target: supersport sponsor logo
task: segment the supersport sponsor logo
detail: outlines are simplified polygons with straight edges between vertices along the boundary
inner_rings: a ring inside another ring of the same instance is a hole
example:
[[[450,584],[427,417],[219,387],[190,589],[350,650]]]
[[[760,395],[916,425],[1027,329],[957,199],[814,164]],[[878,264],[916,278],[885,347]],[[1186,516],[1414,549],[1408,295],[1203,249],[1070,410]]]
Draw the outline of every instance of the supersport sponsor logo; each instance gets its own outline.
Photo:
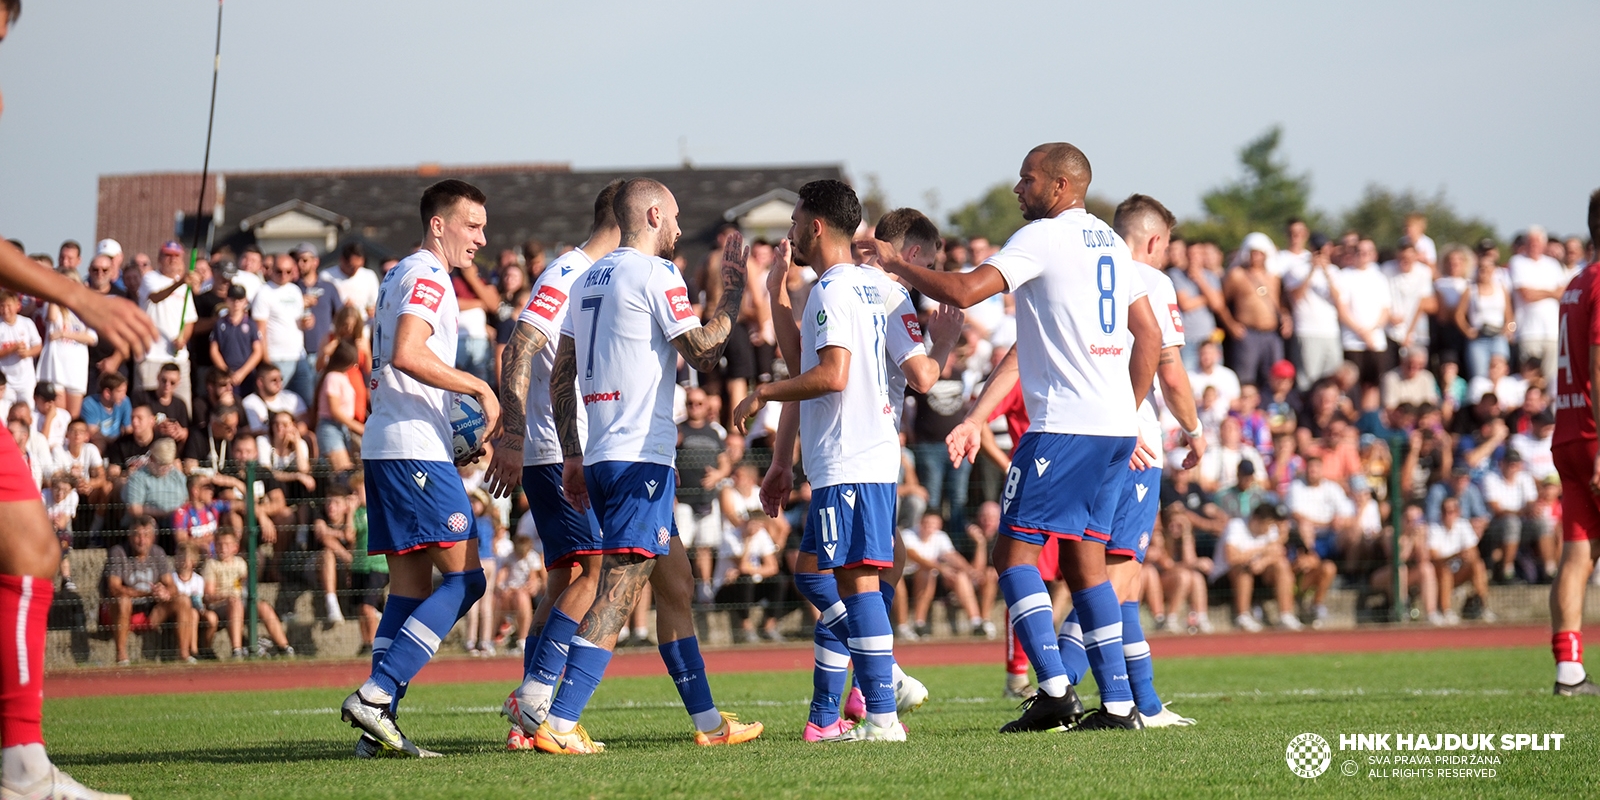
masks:
[[[414,285],[412,292],[407,302],[408,305],[421,305],[432,311],[437,311],[444,295],[444,289],[440,284],[427,280],[418,280]]]
[[[913,341],[920,344],[924,341],[923,334],[918,317],[914,314],[906,314],[902,316],[902,322],[908,334]]]
[[[693,315],[693,309],[687,295],[687,289],[683,287],[675,287],[667,290],[665,295],[674,318],[679,321],[686,319]]]
[[[547,285],[542,287],[530,300],[527,309],[552,322],[568,299],[568,295],[551,286]]]
[[[582,398],[585,405],[601,402],[619,401],[621,397],[620,391],[611,391],[609,392],[601,392],[586,394]]]

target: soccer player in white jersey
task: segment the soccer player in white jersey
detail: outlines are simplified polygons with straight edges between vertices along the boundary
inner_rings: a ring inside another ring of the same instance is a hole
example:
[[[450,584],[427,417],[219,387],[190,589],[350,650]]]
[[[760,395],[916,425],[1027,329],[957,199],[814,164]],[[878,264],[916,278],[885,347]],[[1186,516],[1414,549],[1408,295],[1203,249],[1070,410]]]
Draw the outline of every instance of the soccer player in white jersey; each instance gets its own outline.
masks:
[[[1165,707],[1154,687],[1150,648],[1144,637],[1139,611],[1142,567],[1158,513],[1163,460],[1162,430],[1152,396],[1146,396],[1139,409],[1140,442],[1123,490],[1106,549],[1107,571],[1121,605],[1123,654],[1134,699],[1145,727],[1161,727],[1195,724]],[[1162,349],[1156,373],[1163,400],[1182,428],[1191,447],[1180,467],[1188,470],[1197,464],[1206,447],[1193,394],[1180,354],[1185,341],[1181,313],[1172,282],[1163,271],[1174,216],[1161,203],[1146,195],[1134,194],[1117,206],[1112,226],[1129,247],[1162,330]],[[1091,666],[1090,654],[1086,652],[1079,615],[1075,608],[1062,623],[1057,642],[1070,680],[1076,685]],[[1105,650],[1096,650],[1096,660]]]
[[[562,497],[561,473],[563,457],[551,407],[550,379],[560,330],[570,312],[572,288],[594,262],[617,248],[621,236],[612,205],[622,182],[619,178],[603,188],[595,200],[593,222],[586,242],[556,259],[540,275],[503,355],[499,398],[503,411],[501,428],[492,435],[495,446],[485,485],[491,493],[507,497],[520,480],[543,545],[548,578],[524,646],[522,683],[506,700],[501,712],[511,721],[507,749],[531,749],[533,736],[544,718],[565,665],[568,644],[594,598],[603,548],[599,525],[593,513],[577,510]],[[579,406],[579,429],[587,423]]]
[[[657,602],[657,629],[662,657],[695,726],[697,745],[737,744],[757,738],[764,727],[716,710],[706,677],[691,615],[692,570],[674,527],[676,428],[672,415],[676,358],[680,353],[694,367],[707,372],[720,358],[743,297],[748,252],[739,236],[731,237],[724,252],[722,300],[704,327],[692,309],[684,279],[671,260],[680,234],[677,203],[668,188],[653,180],[637,177],[620,186],[613,204],[622,246],[595,263],[573,287],[551,376],[552,408],[563,456],[563,494],[578,509],[593,507],[603,535],[596,596],[571,639],[561,687],[534,737],[534,748],[556,754],[588,754],[602,751],[577,722],[611,659],[618,633],[648,580]],[[578,432],[579,391],[588,414],[586,437]]]
[[[473,396],[481,404],[489,429],[498,424],[501,408],[486,382],[452,367],[457,347],[457,303],[449,270],[469,266],[476,251],[485,244],[486,198],[479,189],[459,180],[443,180],[429,187],[421,198],[421,218],[425,227],[422,247],[384,275],[373,320],[372,413],[367,422],[362,451],[369,511],[369,553],[386,555],[391,577],[390,594],[374,637],[371,677],[342,703],[341,716],[384,749],[413,756],[437,755],[419,749],[399,730],[394,713],[408,683],[430,659],[454,625],[485,593],[486,583],[475,547],[462,545],[474,538],[472,509],[452,457],[450,411],[455,395]],[[373,755],[370,741],[357,747],[357,755]],[[432,581],[435,568],[443,578],[436,589]]]
[[[793,570],[800,593],[820,611],[815,630],[814,695],[803,739],[814,742],[836,737],[850,729],[850,721],[865,716],[865,704],[858,689],[851,689],[846,718],[841,718],[841,698],[848,662],[848,618],[831,571],[818,570],[816,551],[803,548]],[[872,264],[887,315],[888,390],[897,430],[908,384],[915,391],[926,391],[936,381],[959,336],[965,315],[945,305],[931,315],[928,334],[933,340],[928,356],[922,353],[926,341],[908,291]],[[939,238],[936,226],[915,209],[898,209],[885,214],[876,227],[876,236],[894,245],[904,257],[920,265],[933,266]],[[763,504],[770,514],[779,514],[793,484],[792,455],[799,419],[798,407],[789,403],[783,410],[774,443],[774,458],[762,487]],[[779,349],[786,363],[801,363],[801,331],[790,310],[785,273],[791,266],[791,244],[787,239],[780,243],[780,259],[768,277]],[[892,668],[897,714],[910,713],[927,700],[927,688],[894,664]],[[895,536],[894,565],[881,575],[879,590],[886,608],[892,607],[894,589],[904,568],[904,547]],[[859,701],[860,709],[848,708]],[[736,417],[736,426],[746,422]]]
[[[1003,290],[1015,293],[1018,336],[1012,368],[1019,369],[1032,426],[1016,449],[1002,499],[1002,525],[993,555],[1013,624],[1039,680],[1039,692],[1024,702],[1024,715],[1001,728],[1002,732],[1058,729],[1143,728],[1130,691],[1121,646],[1121,609],[1106,572],[1105,548],[1138,434],[1137,407],[1151,386],[1161,345],[1161,330],[1127,246],[1108,225],[1087,213],[1082,204],[1092,176],[1088,159],[1070,143],[1050,143],[1034,148],[1023,161],[1015,191],[1028,224],[1014,234],[1003,248],[969,273],[937,272],[908,264],[885,245],[876,248],[885,268],[931,298],[966,308]],[[1085,717],[1062,663],[1048,594],[1037,567],[1038,554],[1050,537],[1066,538],[1061,567],[1081,617],[1088,648],[1105,650],[1096,677],[1104,707]],[[987,390],[964,426],[982,425],[1001,398]]]
[[[7,800],[126,800],[126,796],[105,794],[87,788],[54,766],[45,749],[42,731],[44,665],[48,622],[61,553],[40,495],[39,483],[12,439],[0,442],[0,518],[5,521],[0,537],[0,796]],[[0,239],[0,287],[59,304],[75,312],[124,358],[141,359],[158,334],[153,321],[125,299],[102,295],[33,262],[11,244]],[[0,0],[0,41],[21,12],[21,0]]]
[[[880,572],[893,566],[895,495],[900,459],[894,411],[889,401],[888,362],[891,356],[902,363],[922,346],[914,342],[906,353],[888,353],[889,322],[876,269],[856,264],[850,241],[861,222],[861,206],[852,188],[838,180],[820,180],[801,186],[789,237],[795,263],[821,271],[802,314],[799,373],[788,379],[760,385],[735,408],[732,418],[739,426],[769,401],[797,403],[802,456],[813,493],[799,550],[816,571],[831,570],[845,618],[847,652],[859,675],[867,712],[863,721],[826,741],[905,741],[905,731],[898,721],[893,678],[893,632],[879,586]],[[801,590],[825,615],[832,608],[831,598],[811,597],[820,581],[798,582]],[[919,368],[907,376],[922,384]]]

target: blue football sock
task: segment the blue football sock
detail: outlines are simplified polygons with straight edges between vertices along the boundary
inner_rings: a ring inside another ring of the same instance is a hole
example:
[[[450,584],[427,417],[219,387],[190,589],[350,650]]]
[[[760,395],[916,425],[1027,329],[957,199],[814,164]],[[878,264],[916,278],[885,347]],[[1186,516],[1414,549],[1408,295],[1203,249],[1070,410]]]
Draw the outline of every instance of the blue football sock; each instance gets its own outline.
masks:
[[[537,651],[539,643],[542,639],[546,625],[531,626],[529,632],[524,641],[522,656],[524,681],[529,680],[533,673],[534,655]]]
[[[422,603],[423,599],[395,595],[391,593],[388,597],[378,625],[375,631],[372,647],[372,670],[374,674],[390,648],[394,639],[406,621]],[[399,702],[405,695],[407,684],[402,683],[394,694],[390,704],[391,713],[397,713]]]
[[[721,724],[720,715],[715,705],[706,675],[705,665],[699,649],[697,637],[690,636],[684,638],[660,644],[658,650],[685,707],[700,732],[710,732],[716,730]]]
[[[554,609],[547,620],[543,633],[533,647],[525,653],[531,668],[525,673],[524,680],[532,680],[553,687],[558,683],[567,661],[571,641],[576,633],[579,623],[558,609]]]
[[[403,623],[369,682],[391,698],[422,669],[435,653],[441,641],[465,612],[485,592],[485,580],[481,570],[445,573],[441,583],[428,598],[424,599]]]
[[[813,677],[814,691],[809,717],[810,722],[820,727],[826,727],[837,722],[840,716],[840,706],[845,688],[847,671],[850,663],[850,653],[845,643],[837,638],[831,629],[819,621],[815,626],[814,635],[815,664]]]
[[[864,592],[842,599],[847,610],[850,635],[846,643],[856,669],[861,677],[860,683],[868,713],[872,715],[885,715],[891,721],[896,710],[893,676],[893,633],[887,612],[882,603],[882,595],[876,592]]]
[[[1148,717],[1159,714],[1163,706],[1153,684],[1153,665],[1148,644],[1143,633],[1139,610],[1139,604],[1136,600],[1121,603],[1122,621],[1122,648],[1132,693],[1140,712]]]
[[[1128,673],[1122,650],[1122,611],[1110,582],[1106,581],[1087,589],[1072,593],[1073,606],[1078,610],[1083,630],[1083,638],[1089,662],[1099,688],[1102,704],[1111,713],[1122,715],[1132,708],[1133,695],[1129,686]]]
[[[1089,669],[1088,657],[1084,647],[1082,630],[1077,609],[1075,607],[1068,615],[1059,629],[1058,644],[1060,654],[1069,682],[1074,685],[1079,684]]]
[[[570,732],[597,688],[612,657],[612,652],[575,635],[571,640],[569,654],[561,684],[551,707],[547,721],[560,733]]]
[[[850,637],[846,607],[840,599],[836,580],[832,575],[815,573],[799,573],[794,576],[797,589],[804,598],[819,610],[819,625],[824,626],[830,630],[835,640],[843,647]],[[825,679],[831,686],[831,680],[822,675],[822,663],[818,660],[814,666],[814,686],[824,685]],[[839,699],[833,702],[835,719],[837,718]],[[815,640],[817,646],[823,646],[821,638]],[[820,699],[814,695],[813,705]],[[851,682],[858,683],[854,675]]]
[[[892,614],[893,604],[897,591],[896,585],[884,580],[880,580],[879,585],[879,591],[883,598],[885,608]]]
[[[1010,611],[1014,631],[1035,670],[1040,690],[1053,697],[1063,697],[1069,684],[1053,626],[1051,599],[1037,566],[1019,565],[1005,570],[999,577],[999,586]]]

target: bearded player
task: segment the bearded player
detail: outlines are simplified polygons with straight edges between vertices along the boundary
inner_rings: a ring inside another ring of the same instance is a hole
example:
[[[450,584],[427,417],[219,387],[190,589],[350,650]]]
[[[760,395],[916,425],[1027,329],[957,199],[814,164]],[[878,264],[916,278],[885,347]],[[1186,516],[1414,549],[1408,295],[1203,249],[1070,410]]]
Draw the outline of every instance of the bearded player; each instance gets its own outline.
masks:
[[[1556,427],[1552,443],[1552,456],[1563,486],[1562,497],[1563,548],[1559,569],[1550,596],[1553,653],[1556,661],[1556,696],[1600,695],[1600,687],[1588,677],[1582,661],[1582,622],[1585,593],[1598,554],[1596,543],[1600,538],[1600,458],[1597,454],[1597,423],[1600,413],[1600,325],[1600,276],[1593,262],[1569,283],[1560,300],[1560,347],[1557,372]],[[1600,242],[1600,189],[1589,197],[1588,220],[1591,242]]]
[[[84,787],[51,764],[44,747],[41,729],[46,632],[61,551],[36,484],[12,436],[0,436],[0,519],[7,520],[0,538],[0,796],[7,800],[86,800],[125,797],[105,794]],[[60,304],[73,311],[123,356],[139,359],[155,340],[156,330],[151,320],[129,301],[99,294],[35,263],[10,244],[0,240],[0,287]],[[0,41],[21,13],[21,0],[0,0]]]

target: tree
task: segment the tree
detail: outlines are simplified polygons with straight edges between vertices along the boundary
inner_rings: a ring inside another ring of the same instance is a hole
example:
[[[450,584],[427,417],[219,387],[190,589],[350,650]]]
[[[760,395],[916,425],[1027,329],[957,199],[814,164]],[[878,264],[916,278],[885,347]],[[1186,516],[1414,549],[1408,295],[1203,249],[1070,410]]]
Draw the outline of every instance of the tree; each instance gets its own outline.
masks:
[[[860,199],[863,209],[863,218],[870,224],[875,224],[890,208],[886,194],[881,186],[879,175],[874,172],[865,174],[867,186]]]
[[[1414,212],[1425,214],[1428,220],[1427,234],[1440,246],[1456,243],[1472,246],[1484,238],[1496,238],[1496,232],[1491,224],[1475,217],[1463,217],[1451,206],[1442,190],[1430,198],[1408,190],[1397,192],[1377,184],[1368,184],[1361,200],[1342,215],[1340,231],[1353,230],[1374,241],[1381,250],[1393,248],[1404,230],[1404,218]]]
[[[983,196],[960,207],[950,213],[948,218],[954,233],[965,239],[984,237],[997,246],[1002,244],[1018,229],[1026,223],[1010,182],[1002,182],[990,187]],[[1110,224],[1116,204],[1097,195],[1091,194],[1085,198],[1085,210]]]
[[[1267,233],[1281,246],[1287,243],[1284,228],[1289,219],[1299,217],[1316,229],[1321,216],[1310,208],[1311,183],[1309,174],[1293,174],[1285,160],[1278,157],[1277,153],[1282,137],[1282,127],[1274,126],[1240,149],[1239,158],[1244,173],[1238,180],[1214,189],[1201,196],[1207,218],[1197,221],[1186,221],[1179,228],[1186,238],[1212,241],[1229,251],[1239,246],[1246,234],[1256,230]]]

